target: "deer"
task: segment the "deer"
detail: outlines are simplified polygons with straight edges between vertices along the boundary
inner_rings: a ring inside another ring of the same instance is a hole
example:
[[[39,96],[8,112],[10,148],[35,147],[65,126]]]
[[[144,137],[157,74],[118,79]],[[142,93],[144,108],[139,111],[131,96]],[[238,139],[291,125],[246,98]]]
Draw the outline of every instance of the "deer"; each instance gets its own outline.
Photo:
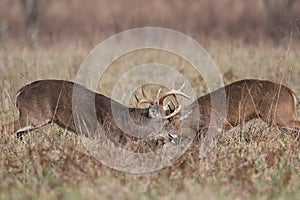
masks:
[[[297,100],[294,92],[289,88],[283,85],[266,80],[249,79],[245,79],[230,84],[211,93],[198,98],[198,99],[185,109],[192,109],[197,103],[199,107],[199,112],[204,121],[210,119],[211,113],[211,99],[213,98],[218,99],[222,92],[225,92],[226,100],[225,104],[226,110],[226,116],[223,116],[222,132],[226,133],[242,123],[245,123],[253,119],[259,118],[271,126],[275,125],[281,129],[284,129],[298,132],[300,129],[300,122],[296,120],[294,115],[296,110]],[[207,121],[204,123],[207,124]]]
[[[296,120],[294,115],[296,110],[297,100],[294,92],[289,88],[283,85],[266,80],[252,79],[244,79],[230,84],[216,90],[197,99],[189,105],[183,107],[182,105],[174,105],[178,108],[181,108],[179,112],[174,113],[168,120],[173,127],[173,131],[171,137],[178,139],[178,134],[183,127],[187,127],[196,133],[197,138],[202,130],[207,131],[208,128],[212,128],[212,133],[205,137],[201,146],[203,155],[204,156],[211,148],[215,138],[221,134],[225,134],[230,132],[239,126],[244,124],[253,119],[260,119],[267,123],[270,126],[276,126],[280,129],[286,130],[298,133],[297,138],[299,137],[300,125],[300,121]],[[209,127],[211,120],[218,122],[212,125],[218,125],[215,127]],[[212,104],[213,98],[218,108],[214,110]],[[219,103],[225,105],[223,106],[218,107]],[[179,103],[176,99],[175,103]],[[179,124],[183,124],[180,128]],[[183,117],[177,117],[183,115]]]
[[[182,110],[180,106],[168,113],[163,106],[163,101],[169,96],[179,95],[187,98],[191,98],[180,90],[174,89],[160,96],[158,92],[157,99],[153,101],[148,98],[143,87],[142,91],[143,96],[141,100],[136,96],[137,102],[136,107],[127,107],[104,95],[92,91],[79,84],[73,82],[62,80],[40,80],[23,86],[16,94],[16,100],[15,104],[19,111],[19,119],[2,126],[2,132],[13,133],[20,137],[25,133],[38,129],[48,124],[53,123],[71,132],[88,137],[92,137],[97,131],[98,121],[102,124],[105,131],[110,133],[111,137],[117,143],[124,144],[129,140],[136,140],[140,137],[133,135],[137,137],[127,137],[126,132],[139,134],[147,129],[149,133],[161,132],[165,132],[164,135],[173,135],[171,126],[167,125],[168,119],[173,117]],[[145,103],[150,105],[146,108],[138,108]],[[113,112],[117,113],[119,116],[114,116]],[[74,106],[74,98],[77,101]]]

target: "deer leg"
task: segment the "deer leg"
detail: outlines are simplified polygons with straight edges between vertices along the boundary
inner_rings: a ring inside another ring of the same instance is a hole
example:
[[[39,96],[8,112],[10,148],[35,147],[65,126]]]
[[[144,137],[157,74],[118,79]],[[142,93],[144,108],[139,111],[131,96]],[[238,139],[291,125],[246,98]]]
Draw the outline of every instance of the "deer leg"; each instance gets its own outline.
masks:
[[[281,128],[289,131],[299,132],[300,130],[300,122],[295,120],[291,121],[281,124],[283,123],[276,124]]]
[[[277,109],[276,107],[272,108],[268,108],[273,110],[264,110],[264,112],[261,112],[261,118],[265,121],[270,125],[275,125],[282,129],[295,132],[300,132],[300,121],[298,121],[294,118],[295,106],[289,106],[290,104],[293,105],[293,103],[289,103],[288,105],[278,103],[277,105]],[[278,102],[285,102],[284,99],[282,100],[279,99]],[[262,114],[265,113],[269,113],[269,116],[266,116]]]
[[[21,138],[24,133],[29,132],[31,131],[39,128],[50,123],[51,121],[50,119],[49,121],[45,121],[45,122],[33,125],[33,124],[25,126],[20,126],[22,127],[18,129],[14,132],[16,133],[18,138]]]
[[[17,136],[19,138],[21,138],[24,133],[29,132],[33,130],[37,129],[45,125],[50,123],[52,120],[44,117],[42,118],[36,118],[32,117],[35,116],[34,114],[30,113],[26,115],[22,114],[25,113],[20,110],[20,116],[18,122],[18,126],[15,127],[14,132]]]
[[[300,121],[298,121],[294,118],[292,109],[287,111],[288,112],[283,112],[283,109],[280,109],[281,112],[278,112],[276,117],[274,121],[274,125],[275,124],[280,128],[285,130],[294,132],[298,134],[296,140],[298,140],[300,132]],[[280,113],[280,116],[279,114]]]
[[[300,132],[300,122],[296,120],[293,120],[286,123],[282,124],[277,124],[280,129],[283,129],[289,131],[293,131],[291,132],[297,133],[297,135],[295,141],[299,140]]]

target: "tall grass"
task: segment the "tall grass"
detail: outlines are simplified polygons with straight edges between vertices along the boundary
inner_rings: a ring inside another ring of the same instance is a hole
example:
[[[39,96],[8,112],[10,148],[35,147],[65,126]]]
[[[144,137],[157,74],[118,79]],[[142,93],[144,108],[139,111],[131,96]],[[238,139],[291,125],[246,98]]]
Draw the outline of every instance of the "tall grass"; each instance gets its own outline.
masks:
[[[110,169],[91,156],[78,137],[53,125],[47,126],[37,131],[27,134],[22,141],[12,135],[7,137],[1,132],[0,173],[0,199],[22,199],[26,198],[49,199],[97,199],[101,198],[120,199],[187,199],[233,199],[296,199],[300,194],[300,180],[299,176],[300,168],[300,141],[295,141],[296,135],[290,132],[281,131],[275,128],[270,128],[259,120],[253,120],[242,129],[221,137],[217,145],[206,158],[199,159],[199,149],[195,146],[191,147],[184,155],[170,166],[155,172],[143,174],[127,174]],[[17,111],[14,106],[14,93],[23,85],[37,79],[54,78],[74,80],[78,67],[88,52],[88,48],[81,47],[76,44],[62,47],[58,44],[47,48],[40,48],[36,51],[25,48],[17,48],[9,46],[0,50],[1,89],[0,124],[17,117]],[[267,44],[251,45],[243,45],[233,42],[216,43],[212,42],[206,44],[206,48],[218,65],[226,83],[245,78],[263,78],[283,83],[293,89],[298,97],[300,93],[299,80],[300,67],[298,45],[292,43],[287,47],[282,46],[276,47]],[[166,58],[160,54],[152,52],[141,60],[158,59],[165,64],[172,66],[175,58]],[[121,72],[124,63],[134,64],[129,55],[124,57],[123,61],[113,63],[116,73]],[[115,76],[110,72],[103,81],[107,86],[114,84]],[[191,77],[193,87],[206,88],[197,77]],[[241,131],[249,134],[249,142],[240,141],[239,136]],[[198,95],[205,93],[205,89],[198,89]],[[183,67],[182,73],[188,74],[187,68]],[[105,91],[108,96],[110,92],[109,87]]]

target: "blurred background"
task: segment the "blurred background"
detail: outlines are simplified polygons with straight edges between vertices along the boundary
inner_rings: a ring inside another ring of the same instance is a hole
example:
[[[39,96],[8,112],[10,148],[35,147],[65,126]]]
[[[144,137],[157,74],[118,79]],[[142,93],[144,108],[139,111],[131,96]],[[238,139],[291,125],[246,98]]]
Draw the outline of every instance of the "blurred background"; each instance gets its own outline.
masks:
[[[282,44],[292,37],[294,41],[300,39],[300,1],[292,0],[254,0],[250,1],[238,0],[224,0],[220,1],[202,0],[182,0],[178,1],[170,0],[154,0],[150,1],[142,0],[78,0],[74,1],[70,0],[0,0],[0,44],[13,42],[19,45],[40,46],[45,46],[60,42],[80,42],[80,45],[94,45],[108,37],[114,34],[133,28],[148,26],[155,26],[173,29],[182,32],[191,36],[198,41],[218,40],[227,41],[238,40],[244,43],[256,44],[260,42],[270,42],[276,45]]]

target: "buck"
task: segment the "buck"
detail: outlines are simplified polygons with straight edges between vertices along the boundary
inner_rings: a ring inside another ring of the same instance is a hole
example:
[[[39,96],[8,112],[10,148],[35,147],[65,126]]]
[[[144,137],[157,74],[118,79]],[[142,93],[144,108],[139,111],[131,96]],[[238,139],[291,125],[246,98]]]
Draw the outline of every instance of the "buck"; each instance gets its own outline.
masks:
[[[294,116],[297,102],[294,92],[286,86],[269,81],[263,80],[248,79],[235,82],[206,95],[200,97],[191,104],[187,106],[183,107],[180,105],[178,106],[183,108],[178,112],[168,119],[173,128],[173,138],[176,138],[176,133],[180,132],[178,124],[183,123],[191,129],[198,134],[202,130],[207,130],[207,128],[211,128],[214,132],[205,142],[207,143],[212,142],[211,139],[220,133],[226,133],[247,122],[253,119],[259,118],[271,126],[275,125],[282,129],[298,132],[300,131],[300,122],[296,120]],[[211,121],[212,120],[218,121],[217,123],[212,125],[218,125],[217,127],[208,127]],[[213,98],[217,105],[217,109],[212,107],[212,102]],[[179,118],[175,116],[183,115],[182,113],[189,114],[189,116]],[[200,120],[196,124],[195,122],[196,118]],[[218,106],[220,104],[224,104],[224,106]],[[203,144],[208,146],[211,144]],[[226,110],[219,110],[224,108]],[[218,119],[211,119],[217,117]],[[185,119],[183,122],[180,120]]]
[[[226,116],[223,122],[223,132],[227,132],[238,125],[247,122],[252,119],[259,118],[261,119],[271,126],[271,125],[275,125],[283,129],[295,131],[300,131],[300,122],[295,119],[294,117],[297,101],[294,92],[286,86],[269,81],[249,79],[250,80],[241,80],[225,86],[224,90],[222,88],[215,91],[210,94],[198,98],[190,107],[195,106],[193,104],[199,104],[200,115],[205,116],[205,119],[209,119],[211,114],[211,98],[218,98],[221,92],[225,91],[226,99]]]
[[[40,80],[27,85],[21,88],[16,95],[16,106],[19,111],[19,119],[8,124],[2,126],[2,131],[11,133],[15,133],[19,136],[26,132],[34,130],[50,123],[54,123],[72,132],[90,137],[97,132],[98,121],[102,124],[105,131],[110,133],[111,137],[118,143],[125,143],[128,138],[124,132],[138,134],[142,132],[147,132],[145,126],[149,132],[166,132],[162,135],[173,135],[171,126],[165,126],[168,119],[173,117],[180,112],[181,107],[178,107],[167,114],[165,110],[161,109],[164,99],[172,95],[178,95],[190,98],[180,90],[173,89],[161,96],[157,95],[157,98],[154,102],[147,97],[143,87],[142,89],[143,99],[137,99],[137,108],[129,108],[101,94],[96,93],[78,84],[72,82],[60,80]],[[147,108],[138,108],[143,102],[151,105]],[[74,106],[74,99],[77,100]]]
[[[227,133],[238,127],[238,125],[242,125],[250,120],[259,118],[265,122],[270,126],[276,126],[282,129],[299,133],[298,134],[296,140],[299,138],[300,122],[296,120],[294,116],[297,102],[294,92],[286,86],[269,81],[250,79],[248,80],[241,80],[230,84],[206,95],[200,97],[191,104],[184,107],[177,105],[177,107],[181,107],[180,112],[178,112],[168,119],[168,121],[172,128],[172,135],[168,134],[174,139],[179,140],[177,134],[181,132],[184,129],[194,131],[196,138],[200,138],[201,145],[199,149],[199,153],[200,157],[204,158],[214,145],[215,138],[221,134]],[[208,128],[212,131],[201,140],[200,133],[204,131],[208,132]],[[185,132],[180,134],[184,136]],[[214,107],[212,102],[212,101],[214,101]]]

